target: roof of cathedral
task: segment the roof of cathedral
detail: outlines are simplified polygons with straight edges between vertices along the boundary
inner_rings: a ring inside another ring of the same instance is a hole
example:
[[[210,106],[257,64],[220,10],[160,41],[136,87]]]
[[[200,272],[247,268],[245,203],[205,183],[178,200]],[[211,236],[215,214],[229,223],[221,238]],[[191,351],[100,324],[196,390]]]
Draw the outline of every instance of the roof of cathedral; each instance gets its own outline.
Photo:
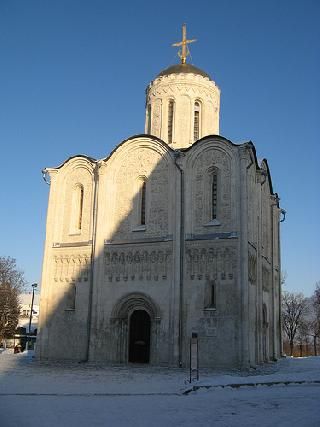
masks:
[[[191,64],[185,63],[184,64],[180,63],[182,64],[177,64],[169,67],[160,72],[157,77],[169,75],[171,74],[188,73],[198,74],[211,80],[210,76],[207,73]]]

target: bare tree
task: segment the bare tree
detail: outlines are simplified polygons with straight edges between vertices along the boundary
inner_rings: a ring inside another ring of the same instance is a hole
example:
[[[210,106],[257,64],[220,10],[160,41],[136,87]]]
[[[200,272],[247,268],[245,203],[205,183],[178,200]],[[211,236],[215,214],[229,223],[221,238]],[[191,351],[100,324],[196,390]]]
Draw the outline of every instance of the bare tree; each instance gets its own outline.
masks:
[[[313,296],[314,308],[315,306],[316,313],[319,318],[320,318],[320,281],[318,281],[317,283],[316,281],[315,290]]]
[[[310,322],[310,333],[313,338],[314,351],[314,355],[317,356],[317,340],[320,336],[320,281],[317,281],[314,293],[312,297],[312,305],[313,309],[312,318]]]
[[[310,321],[304,316],[302,316],[301,320],[297,328],[297,333],[296,337],[299,344],[300,353],[300,357],[304,356],[303,355],[303,343],[307,346],[309,342],[310,328]]]
[[[287,278],[287,272],[285,271],[281,271],[280,282],[281,286],[284,286]]]
[[[288,338],[290,346],[290,354],[292,357],[293,351],[294,341],[299,329],[299,328],[303,329],[304,317],[307,311],[307,301],[303,294],[301,293],[284,292],[282,296],[282,322],[284,331]]]
[[[16,260],[10,257],[0,257],[0,341],[4,338],[13,334],[17,326],[20,308],[19,305],[18,295],[23,289],[26,283],[23,272],[17,269]]]

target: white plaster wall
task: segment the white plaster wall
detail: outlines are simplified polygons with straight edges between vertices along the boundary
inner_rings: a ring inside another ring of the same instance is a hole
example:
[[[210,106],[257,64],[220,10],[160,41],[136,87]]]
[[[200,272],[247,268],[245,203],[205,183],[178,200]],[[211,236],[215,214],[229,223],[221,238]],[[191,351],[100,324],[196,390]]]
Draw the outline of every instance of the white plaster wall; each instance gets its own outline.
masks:
[[[208,135],[219,135],[220,90],[213,81],[208,78],[197,74],[187,73],[181,73],[179,74],[171,74],[159,77],[152,81],[147,88],[146,111],[146,119],[145,132],[158,137],[168,143],[168,105],[170,100],[174,100],[173,140],[171,145],[173,149],[184,148],[188,147],[194,143],[194,131],[193,127],[194,119],[194,102],[199,101],[201,106],[200,121],[200,132],[199,139]],[[151,130],[148,129],[148,106],[151,105]]]
[[[124,298],[134,298],[135,293],[152,301],[158,308],[158,319],[152,319],[151,364],[170,364],[177,365],[176,349],[177,341],[174,337],[177,329],[177,318],[175,270],[178,258],[174,244],[174,237],[176,233],[175,212],[175,190],[177,175],[173,157],[166,145],[148,137],[130,139],[123,144],[105,161],[100,161],[99,172],[99,180],[94,279],[92,309],[92,319],[90,353],[90,360],[102,360],[112,362],[127,362],[128,358],[127,338],[129,322],[128,318],[119,326],[120,319],[112,319],[114,308]],[[146,181],[146,226],[139,225],[139,195],[137,183],[142,176]]]
[[[141,137],[128,140],[117,148],[110,157],[97,163],[81,158],[74,158],[61,167],[50,171],[51,183],[47,222],[47,231],[42,280],[40,336],[38,355],[43,358],[83,360],[86,356],[88,331],[90,325],[90,342],[89,361],[127,362],[128,317],[123,322],[113,318],[115,308],[121,299],[134,295],[144,295],[155,306],[152,322],[151,363],[177,366],[179,362],[179,330],[181,334],[181,359],[184,366],[188,366],[189,342],[192,331],[199,334],[200,366],[240,367],[262,362],[262,304],[267,303],[269,320],[268,341],[268,359],[279,352],[277,319],[279,315],[279,293],[276,288],[279,274],[279,256],[277,236],[278,209],[272,222],[261,211],[270,207],[270,187],[261,188],[262,176],[258,172],[246,145],[235,146],[223,138],[215,137],[205,139],[176,156],[166,144],[152,137]],[[69,232],[71,210],[72,190],[78,182],[85,188],[83,231],[78,235]],[[221,170],[217,221],[210,222],[207,176],[212,165]],[[144,177],[147,181],[146,225],[142,228],[137,222],[137,180]],[[76,310],[65,310],[64,301],[70,284],[76,284]],[[207,286],[212,280],[216,287],[216,307],[206,307]],[[181,205],[181,175],[184,183],[183,205]],[[180,255],[184,260],[182,278],[180,274]],[[180,222],[182,206],[184,218],[183,229]],[[93,249],[93,267],[91,271],[91,253]],[[180,300],[181,304],[181,325],[179,326]]]
[[[93,166],[92,162],[82,157],[72,158],[59,168],[47,170],[51,179],[46,232],[46,238],[41,287],[40,332],[37,347],[37,354],[39,358],[82,360],[86,359],[88,312],[88,303],[90,292],[92,222]],[[84,186],[84,198],[82,218],[82,226],[78,233],[74,233],[70,226],[72,207],[72,193],[76,183]],[[67,303],[67,296],[73,286],[75,286],[75,309],[71,310]]]

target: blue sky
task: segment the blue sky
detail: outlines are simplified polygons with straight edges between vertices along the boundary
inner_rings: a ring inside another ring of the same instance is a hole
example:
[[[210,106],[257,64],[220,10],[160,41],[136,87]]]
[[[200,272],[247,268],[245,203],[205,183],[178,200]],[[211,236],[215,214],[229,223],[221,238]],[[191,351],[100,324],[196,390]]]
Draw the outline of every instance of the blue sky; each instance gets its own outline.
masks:
[[[164,68],[179,61],[172,43],[181,39],[181,23],[187,23],[189,37],[199,40],[191,46],[192,63],[209,73],[221,89],[221,104],[220,133],[236,143],[253,140],[259,158],[267,157],[272,174],[274,189],[281,196],[281,206],[287,210],[287,220],[281,225],[282,245],[282,267],[287,273],[286,289],[311,294],[320,275],[319,239],[320,235],[319,147],[320,51],[320,4],[319,0],[243,1],[127,1],[111,2],[99,0],[0,0],[0,123],[1,165],[0,255],[15,257],[29,282],[40,281],[48,189],[41,176],[41,169],[58,165],[71,155],[83,153],[97,158],[105,157],[121,140],[144,131],[145,86]]]

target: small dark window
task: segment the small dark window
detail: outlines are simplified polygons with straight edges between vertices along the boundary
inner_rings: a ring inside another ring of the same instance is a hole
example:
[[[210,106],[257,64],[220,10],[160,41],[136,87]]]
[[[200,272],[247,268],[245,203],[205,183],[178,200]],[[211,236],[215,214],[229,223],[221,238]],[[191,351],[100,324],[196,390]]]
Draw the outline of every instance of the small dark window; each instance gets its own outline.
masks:
[[[200,135],[200,104],[197,100],[194,105],[194,141],[196,141],[199,139]]]
[[[151,132],[151,104],[148,104],[147,111],[147,134],[150,134]]]
[[[174,106],[174,101],[172,100],[170,100],[168,106],[168,143],[170,144],[172,143],[173,133],[173,124]]]
[[[82,226],[82,222],[83,208],[84,190],[82,186],[80,186],[78,191],[80,192],[79,197],[79,206],[78,223],[78,229],[81,230]]]
[[[208,309],[211,308],[216,308],[216,289],[214,280],[208,280],[205,286],[205,296],[204,307]]]
[[[142,184],[141,191],[141,197],[140,216],[140,223],[141,225],[145,225],[146,221],[146,184],[145,180]]]
[[[72,205],[71,225],[70,229],[71,233],[77,233],[81,232],[83,219],[83,215],[84,193],[84,189],[82,185],[78,184],[73,188]]]
[[[217,214],[218,190],[218,176],[216,171],[214,171],[212,175],[211,192],[211,219],[213,219],[213,220],[217,218]]]
[[[75,310],[76,289],[76,287],[75,283],[71,283],[67,286],[69,286],[69,288],[66,294],[66,309],[69,310]]]
[[[214,308],[216,303],[215,298],[215,285],[213,284],[211,284],[211,296],[210,307]]]
[[[267,309],[266,304],[263,304],[263,327],[267,327],[268,325],[268,320]]]

